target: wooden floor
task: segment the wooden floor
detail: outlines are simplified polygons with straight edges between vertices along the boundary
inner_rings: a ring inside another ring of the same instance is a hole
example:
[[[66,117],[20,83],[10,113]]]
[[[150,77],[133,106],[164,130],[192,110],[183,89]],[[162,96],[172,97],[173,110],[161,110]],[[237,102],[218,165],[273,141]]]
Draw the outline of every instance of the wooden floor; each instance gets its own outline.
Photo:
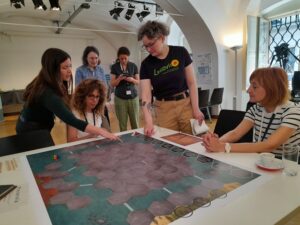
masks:
[[[16,124],[18,116],[19,115],[14,115],[12,116],[6,116],[4,117],[4,121],[0,122],[0,138],[16,134],[15,129]],[[55,125],[51,133],[53,139],[56,145],[66,143],[66,124],[58,119],[56,119]],[[114,110],[112,105],[110,105],[109,108],[109,115],[111,123],[111,129],[113,133],[119,132],[118,120],[117,119],[115,115]],[[209,121],[206,121],[207,124],[212,132],[215,126],[216,120],[217,119],[213,119],[211,124]],[[140,117],[140,126],[144,125],[143,124],[143,116],[141,112]],[[130,125],[128,123],[128,129],[130,129]]]

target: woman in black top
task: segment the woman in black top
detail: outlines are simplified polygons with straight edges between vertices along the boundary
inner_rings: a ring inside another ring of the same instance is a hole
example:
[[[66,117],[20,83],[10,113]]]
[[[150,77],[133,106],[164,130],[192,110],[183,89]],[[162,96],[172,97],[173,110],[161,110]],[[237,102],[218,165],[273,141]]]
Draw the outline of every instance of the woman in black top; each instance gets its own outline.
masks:
[[[133,63],[129,61],[130,50],[126,47],[120,47],[117,54],[118,58],[117,62],[111,66],[111,86],[116,87],[115,92],[115,96],[114,100],[115,108],[116,115],[119,121],[120,131],[127,131],[127,124],[128,116],[131,124],[131,129],[135,129],[139,127],[139,101],[136,87],[139,83],[139,76],[137,66]]]
[[[118,137],[102,128],[96,127],[84,121],[77,119],[70,110],[68,105],[69,99],[69,95],[68,91],[72,92],[72,71],[71,58],[69,54],[60,49],[54,48],[49,48],[44,53],[41,60],[42,67],[39,73],[30,84],[26,87],[24,95],[25,105],[19,117],[16,128],[17,133],[21,133],[41,129],[48,129],[50,132],[54,125],[55,115],[67,124],[85,132],[96,135],[100,135],[109,139],[114,140],[118,139]]]

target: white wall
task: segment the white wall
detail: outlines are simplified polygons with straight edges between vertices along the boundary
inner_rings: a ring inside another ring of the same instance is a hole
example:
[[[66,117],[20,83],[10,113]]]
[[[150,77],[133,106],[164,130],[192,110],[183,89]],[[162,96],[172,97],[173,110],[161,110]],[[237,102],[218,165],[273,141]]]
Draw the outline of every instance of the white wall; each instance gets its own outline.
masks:
[[[124,37],[122,38],[119,34],[114,34],[119,41],[118,44],[113,44],[102,37],[102,36],[93,34],[87,35],[76,35],[72,36],[68,35],[63,35],[49,34],[45,35],[22,32],[23,33],[11,33],[7,36],[1,38],[0,47],[0,60],[1,64],[0,69],[0,89],[4,91],[15,89],[23,89],[38,73],[41,67],[41,56],[46,49],[50,47],[54,47],[63,49],[71,55],[74,75],[76,68],[82,64],[81,58],[84,48],[88,45],[94,45],[99,49],[100,53],[101,65],[105,68],[106,73],[110,73],[109,66],[116,58],[116,53],[118,48],[123,45],[127,46],[131,51],[131,60],[135,62],[139,65],[140,60],[137,54],[136,35],[130,35],[120,35]]]

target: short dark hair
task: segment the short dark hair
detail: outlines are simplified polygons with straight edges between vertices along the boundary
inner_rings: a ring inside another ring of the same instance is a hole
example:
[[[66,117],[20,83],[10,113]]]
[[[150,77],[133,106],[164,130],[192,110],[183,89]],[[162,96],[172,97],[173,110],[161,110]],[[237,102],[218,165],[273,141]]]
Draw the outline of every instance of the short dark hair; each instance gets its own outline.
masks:
[[[96,53],[99,58],[99,51],[96,47],[92,46],[87,46],[84,51],[82,57],[82,61],[83,65],[87,66],[88,64],[87,57],[90,52],[92,52]],[[100,59],[98,63],[99,65],[100,61]]]
[[[130,56],[130,52],[128,48],[123,46],[119,48],[117,54],[118,58],[120,55],[125,55]]]
[[[151,39],[162,36],[168,36],[169,34],[169,28],[163,23],[155,21],[148,21],[138,29],[138,41],[139,41],[145,36],[146,36],[150,39]]]

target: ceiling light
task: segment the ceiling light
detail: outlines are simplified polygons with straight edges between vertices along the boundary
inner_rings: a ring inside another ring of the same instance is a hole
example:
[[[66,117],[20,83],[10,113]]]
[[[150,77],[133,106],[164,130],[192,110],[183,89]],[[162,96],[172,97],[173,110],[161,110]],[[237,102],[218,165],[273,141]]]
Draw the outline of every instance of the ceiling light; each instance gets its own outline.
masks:
[[[35,10],[36,9],[39,9],[42,10],[40,9],[47,10],[47,8],[45,4],[44,4],[42,0],[32,0],[34,5]]]
[[[59,4],[59,0],[49,0],[50,4],[50,6],[51,10],[57,11],[62,9],[61,8]]]
[[[22,7],[22,5],[25,6],[25,4],[24,0],[10,0],[11,6],[13,5],[16,9],[18,9]]]
[[[144,18],[150,14],[150,11],[148,7],[147,8],[145,4],[144,7],[144,8],[142,12],[138,13],[136,13],[136,15],[140,22],[142,22]]]
[[[128,9],[125,15],[125,18],[128,20],[130,20],[135,10],[135,6],[129,3],[128,4]]]
[[[156,3],[156,16],[162,16],[163,14],[163,9],[159,6],[161,5],[157,5]]]
[[[119,16],[120,18],[120,14],[124,9],[124,7],[120,2],[116,1],[114,3],[115,6],[114,9],[113,9],[109,11],[110,15],[114,18],[112,19],[118,20]]]

